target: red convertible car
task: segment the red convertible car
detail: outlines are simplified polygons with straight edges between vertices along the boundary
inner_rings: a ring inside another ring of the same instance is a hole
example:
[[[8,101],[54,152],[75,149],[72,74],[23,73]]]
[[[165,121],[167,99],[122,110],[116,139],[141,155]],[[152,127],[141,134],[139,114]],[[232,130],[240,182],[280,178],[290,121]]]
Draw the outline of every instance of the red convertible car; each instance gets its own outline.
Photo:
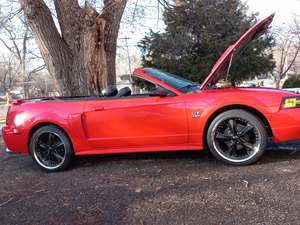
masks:
[[[227,75],[234,58],[238,56],[249,42],[264,33],[273,19],[273,15],[256,23],[232,45],[225,51],[212,69],[205,81],[201,85],[167,73],[151,68],[141,68],[136,70],[131,78],[133,84],[120,90],[112,87],[105,89],[100,96],[66,97],[53,97],[12,101],[8,111],[6,123],[2,130],[4,140],[8,151],[30,154],[34,161],[42,168],[48,171],[57,171],[65,169],[70,163],[74,155],[102,154],[137,152],[172,151],[177,150],[199,150],[207,147],[216,158],[233,165],[247,165],[255,162],[261,157],[265,150],[268,138],[272,138],[276,143],[300,138],[300,96],[289,92],[272,89],[250,88],[217,88],[217,83]]]

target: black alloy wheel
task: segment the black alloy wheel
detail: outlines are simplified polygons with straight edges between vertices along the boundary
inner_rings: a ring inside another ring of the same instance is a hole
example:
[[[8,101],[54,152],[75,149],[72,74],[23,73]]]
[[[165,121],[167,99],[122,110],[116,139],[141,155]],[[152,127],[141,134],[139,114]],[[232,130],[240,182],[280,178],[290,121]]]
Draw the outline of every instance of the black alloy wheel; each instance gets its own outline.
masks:
[[[49,172],[54,172],[63,170],[67,168],[71,161],[73,156],[73,151],[71,143],[67,135],[60,129],[55,126],[50,125],[48,126],[44,126],[38,129],[32,136],[30,142],[30,153],[33,159],[39,167]]]
[[[243,110],[229,110],[218,115],[211,123],[207,134],[207,143],[209,148],[213,155],[224,162],[234,165],[247,165],[256,162],[264,152],[267,142],[267,133],[264,125],[259,118],[247,111]]]

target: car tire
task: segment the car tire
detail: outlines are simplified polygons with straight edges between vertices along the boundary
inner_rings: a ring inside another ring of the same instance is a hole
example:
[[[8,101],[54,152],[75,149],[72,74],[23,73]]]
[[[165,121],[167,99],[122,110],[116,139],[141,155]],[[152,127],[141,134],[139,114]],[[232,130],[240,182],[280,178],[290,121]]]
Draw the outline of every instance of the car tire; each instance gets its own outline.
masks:
[[[52,125],[48,125],[39,128],[35,131],[31,137],[29,146],[30,150],[30,154],[33,160],[40,168],[49,172],[56,172],[65,170],[69,166],[72,161],[74,153],[73,152],[73,148],[71,142],[69,138],[64,131],[57,127]]]
[[[235,109],[237,110],[229,110],[222,113],[215,117],[209,126],[206,137],[207,145],[211,153],[218,159],[228,164],[239,166],[247,165],[255,163],[263,154],[266,148],[268,136],[267,133],[266,128],[260,119],[253,114],[245,110]]]

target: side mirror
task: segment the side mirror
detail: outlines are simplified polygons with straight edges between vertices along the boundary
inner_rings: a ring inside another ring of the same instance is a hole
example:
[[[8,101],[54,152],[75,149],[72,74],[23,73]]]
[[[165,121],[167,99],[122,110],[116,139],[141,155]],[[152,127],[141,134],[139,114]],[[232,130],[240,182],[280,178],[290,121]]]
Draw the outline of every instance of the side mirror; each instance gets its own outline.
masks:
[[[157,96],[162,98],[163,97],[171,96],[170,92],[166,90],[161,88],[158,88],[156,89],[150,93],[150,96]]]

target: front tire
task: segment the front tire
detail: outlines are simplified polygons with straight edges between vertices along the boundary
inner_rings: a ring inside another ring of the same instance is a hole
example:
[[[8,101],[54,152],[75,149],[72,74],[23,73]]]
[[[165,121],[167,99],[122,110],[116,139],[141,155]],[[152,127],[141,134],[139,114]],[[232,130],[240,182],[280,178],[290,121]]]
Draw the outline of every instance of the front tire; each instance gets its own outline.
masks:
[[[31,137],[30,142],[30,154],[35,163],[42,169],[48,172],[53,172],[62,171],[66,169],[70,164],[72,160],[73,156],[73,150],[72,145],[68,137],[62,130],[55,126],[51,125],[47,125],[37,129]]]
[[[263,154],[267,145],[267,132],[265,127],[259,118],[247,111],[243,110],[228,110],[218,115],[212,122],[209,127],[207,134],[207,144],[212,154],[218,159],[228,164],[239,166],[252,164],[256,162]]]

